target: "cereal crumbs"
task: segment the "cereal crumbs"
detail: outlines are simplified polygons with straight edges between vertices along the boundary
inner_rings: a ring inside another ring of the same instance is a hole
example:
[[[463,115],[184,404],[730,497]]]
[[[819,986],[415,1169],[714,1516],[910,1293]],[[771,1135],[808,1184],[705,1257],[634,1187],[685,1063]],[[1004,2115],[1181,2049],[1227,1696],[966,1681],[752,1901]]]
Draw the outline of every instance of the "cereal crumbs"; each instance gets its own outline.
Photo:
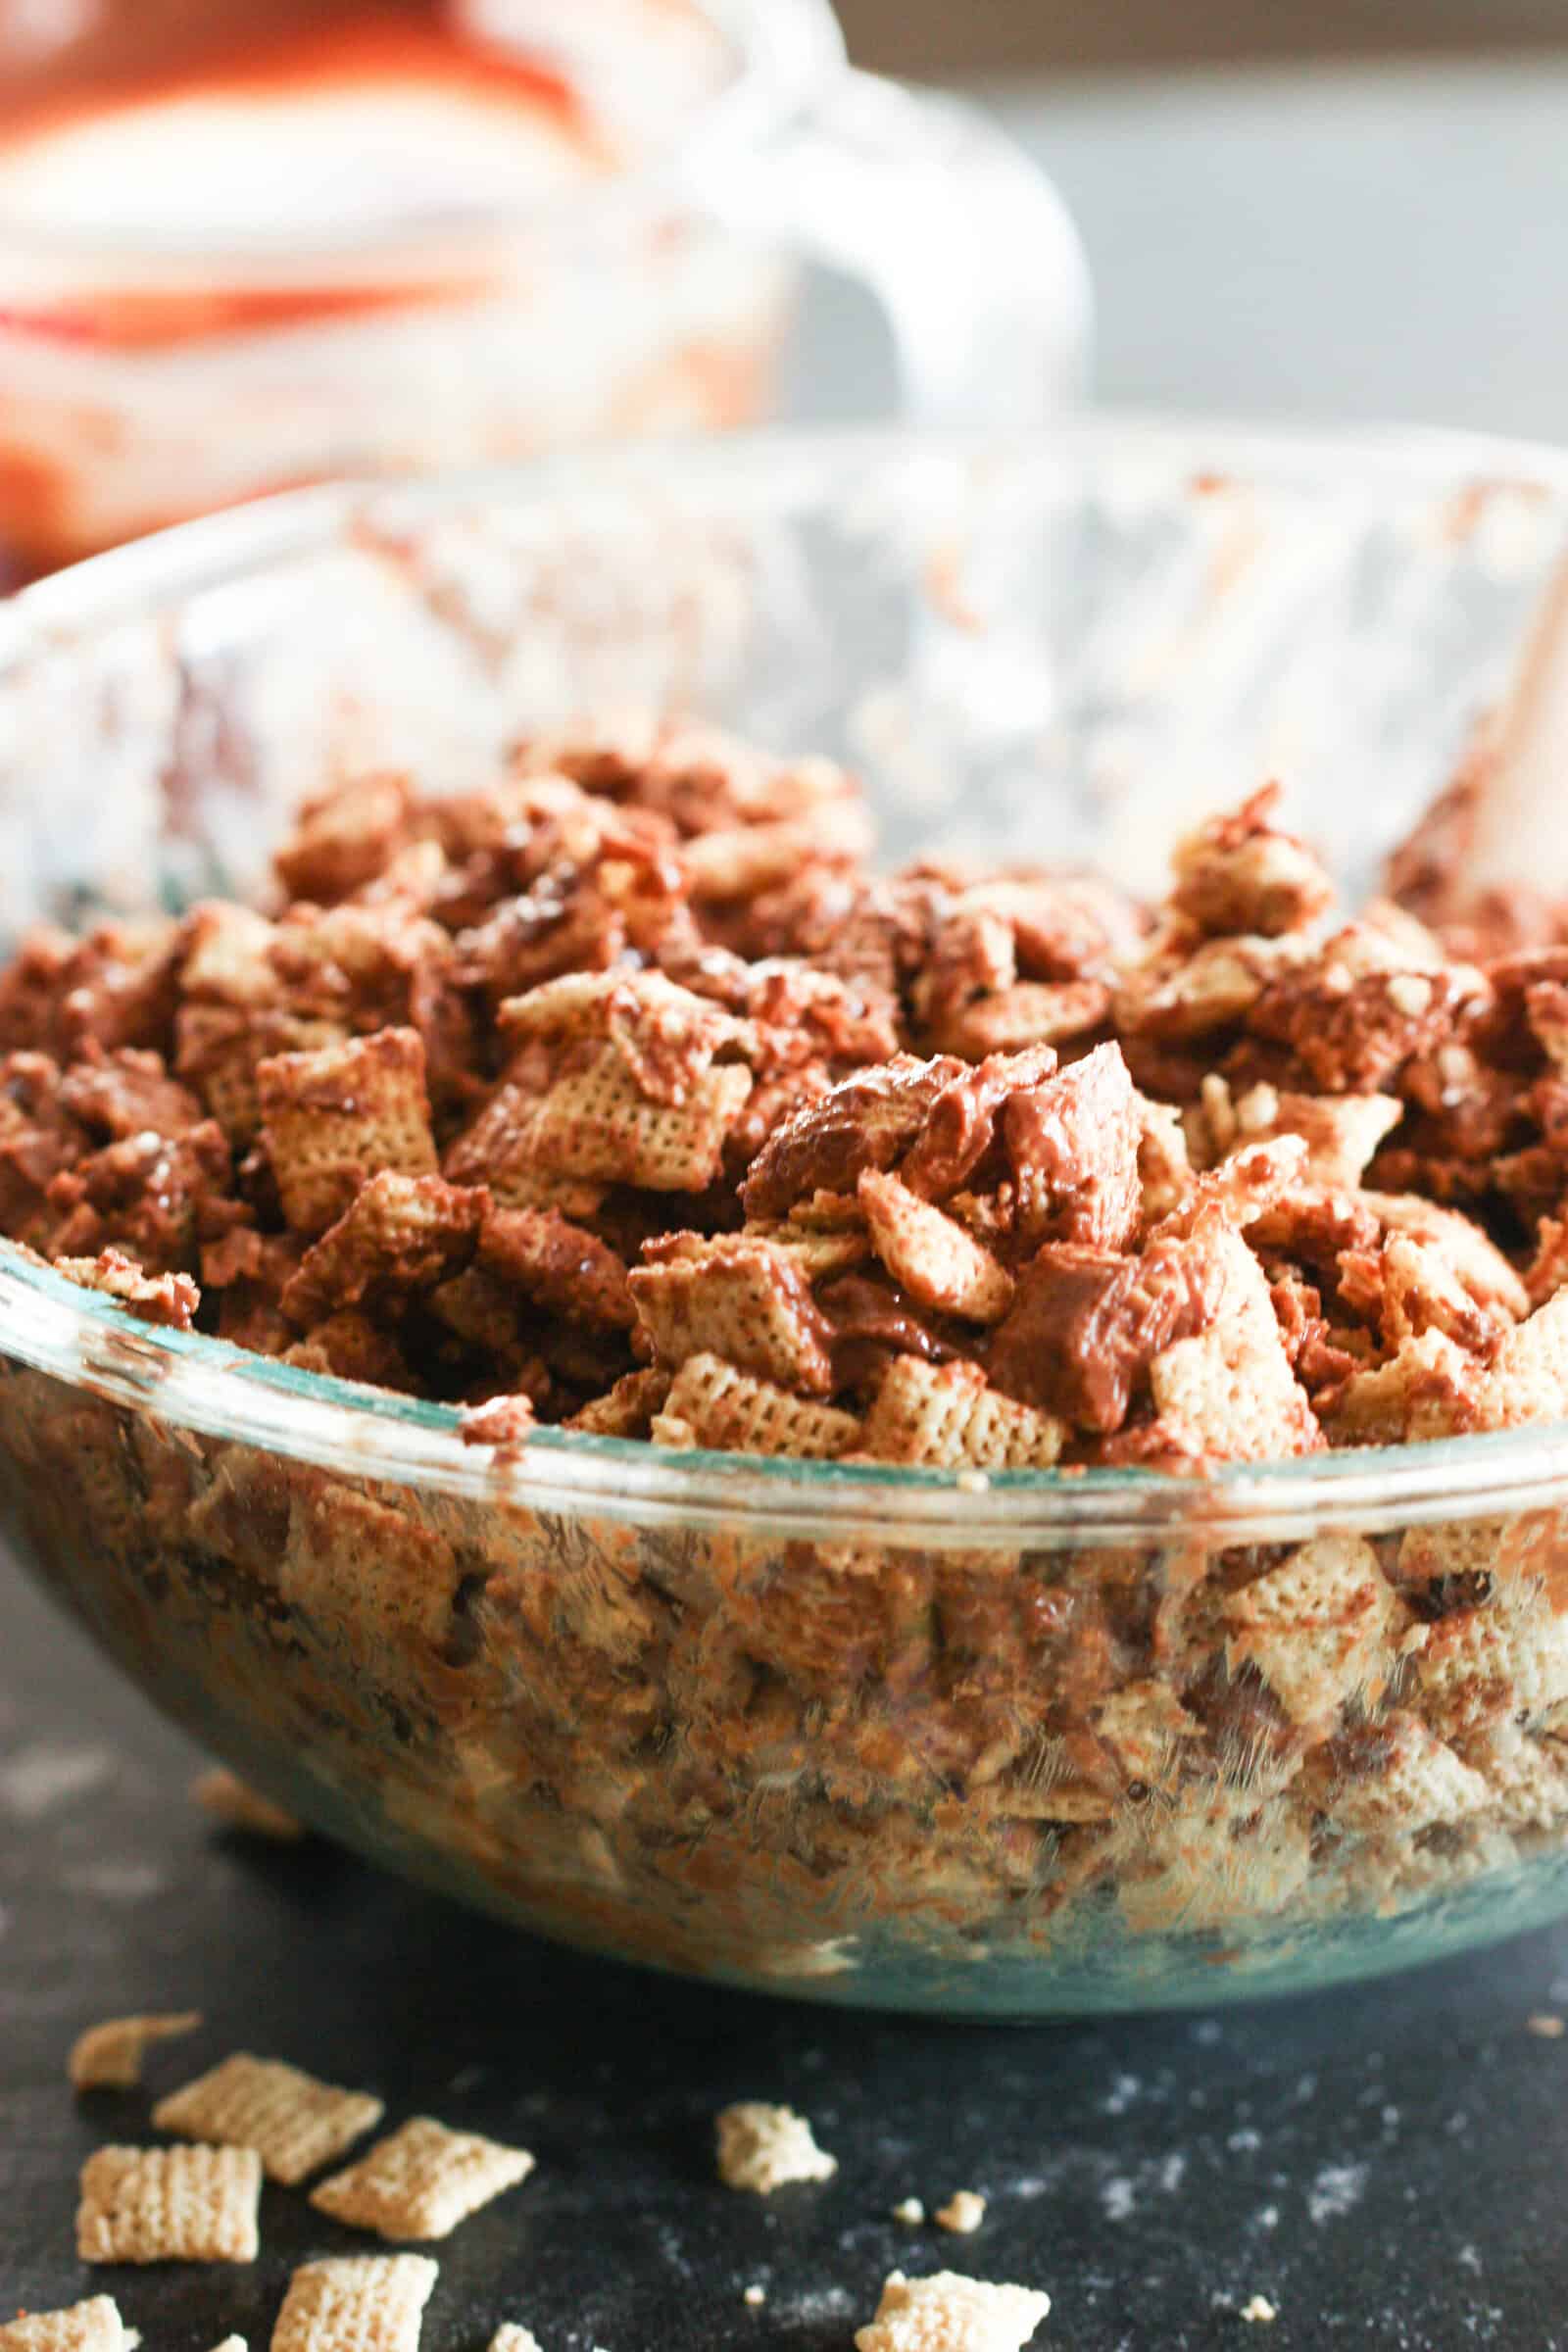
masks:
[[[750,2101],[731,2105],[716,2117],[717,2163],[720,2180],[731,2188],[766,2195],[786,2184],[828,2180],[838,2173],[837,2159],[817,2145],[809,2122],[786,2106]]]
[[[857,2352],[1021,2352],[1051,2309],[1050,2296],[1041,2290],[970,2279],[948,2271],[912,2280],[897,2270],[888,2275],[874,2320],[856,2333]]]
[[[1240,2317],[1247,2323],[1271,2324],[1278,2318],[1277,2307],[1262,2294],[1253,2294],[1240,2312]]]
[[[984,2221],[987,2208],[986,2199],[971,2190],[964,2189],[956,2191],[947,2204],[937,2210],[935,2220],[942,2229],[955,2234],[968,2234],[978,2230]]]

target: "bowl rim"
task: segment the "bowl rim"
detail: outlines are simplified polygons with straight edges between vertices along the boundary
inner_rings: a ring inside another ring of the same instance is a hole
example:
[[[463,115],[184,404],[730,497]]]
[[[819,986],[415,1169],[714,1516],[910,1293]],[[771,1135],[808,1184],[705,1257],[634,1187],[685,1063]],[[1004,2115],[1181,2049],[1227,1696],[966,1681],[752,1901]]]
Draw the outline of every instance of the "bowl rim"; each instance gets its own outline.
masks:
[[[1237,1465],[1191,1477],[1139,1467],[984,1473],[658,1448],[647,1442],[540,1429],[514,1448],[466,1443],[458,1409],[299,1369],[201,1334],[156,1328],[0,1241],[0,1355],[170,1427],[256,1446],[348,1476],[499,1502],[542,1516],[592,1516],[650,1529],[724,1534],[741,1541],[848,1540],[983,1555],[1113,1543],[1265,1542],[1543,1509],[1568,1500],[1568,1419],[1475,1435]],[[1225,474],[1331,466],[1337,478],[1444,494],[1486,480],[1554,494],[1568,534],[1568,447],[1439,428],[1312,426],[1106,411],[1013,438],[880,426],[759,432],[580,452],[409,483],[341,484],[284,494],[167,531],[53,575],[0,606],[0,676],[89,632],[320,548],[387,514],[413,520],[505,495],[512,503],[648,480],[736,486],[764,466],[807,481],[866,464],[934,459],[988,472],[1000,465],[1160,457],[1204,474],[1222,455]]]

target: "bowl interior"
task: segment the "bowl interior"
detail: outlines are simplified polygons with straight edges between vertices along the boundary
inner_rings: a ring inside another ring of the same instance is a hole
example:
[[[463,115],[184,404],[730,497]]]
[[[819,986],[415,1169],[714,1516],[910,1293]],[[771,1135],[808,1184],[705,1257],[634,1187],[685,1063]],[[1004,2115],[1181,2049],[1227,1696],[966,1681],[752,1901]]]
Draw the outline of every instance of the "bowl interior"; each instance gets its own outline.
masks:
[[[771,436],[555,464],[394,493],[312,492],[197,524],[41,584],[7,612],[0,690],[0,938],[30,920],[160,905],[256,882],[269,837],[292,802],[335,766],[388,762],[454,789],[487,775],[519,732],[574,714],[649,705],[699,709],[779,750],[824,750],[863,774],[889,862],[917,855],[1098,860],[1140,887],[1158,888],[1169,843],[1191,821],[1273,776],[1351,892],[1373,886],[1380,858],[1446,776],[1501,677],[1568,527],[1568,462],[1553,453],[1435,436],[1340,439],[1103,422],[1064,428],[1045,443],[991,451],[885,435]]]
[[[917,855],[1095,860],[1156,890],[1170,841],[1198,816],[1280,775],[1292,817],[1323,847],[1351,894],[1374,887],[1381,858],[1445,778],[1503,676],[1568,530],[1568,460],[1548,451],[1438,436],[1331,437],[1124,420],[1082,423],[1013,448],[880,434],[780,435],[581,459],[405,490],[310,492],[195,524],[46,581],[0,612],[0,946],[31,921],[171,906],[263,881],[268,848],[297,799],[335,771],[390,765],[453,790],[489,778],[518,734],[580,713],[646,706],[700,710],[779,750],[836,754],[864,775],[889,862]],[[211,1429],[234,1411],[284,1450],[329,1461],[356,1428],[403,1475],[470,1487],[477,1473],[443,1407],[381,1408],[331,1384],[191,1342],[197,1360],[49,1277],[4,1275],[4,1333],[37,1363],[135,1389],[157,1379],[164,1407]],[[1345,1457],[1223,1479],[1221,1509],[1361,1515],[1370,1504],[1470,1509],[1568,1471],[1562,1433],[1533,1431],[1403,1451],[1406,1463]],[[806,1465],[701,1462],[648,1463],[646,1449],[608,1442],[606,1462],[572,1469],[617,1509],[691,1508],[705,1480],[710,1506],[863,1511],[855,1474]],[[1088,1513],[1190,1516],[1199,1496],[1143,1474],[1105,1474],[1115,1502],[1036,1475],[999,1484],[1052,1491],[1042,1523]],[[953,1500],[910,1472],[872,1480],[912,1520],[948,1519]],[[962,1515],[968,1542],[995,1511],[998,1541],[1018,1539],[1016,1501],[1002,1491]]]

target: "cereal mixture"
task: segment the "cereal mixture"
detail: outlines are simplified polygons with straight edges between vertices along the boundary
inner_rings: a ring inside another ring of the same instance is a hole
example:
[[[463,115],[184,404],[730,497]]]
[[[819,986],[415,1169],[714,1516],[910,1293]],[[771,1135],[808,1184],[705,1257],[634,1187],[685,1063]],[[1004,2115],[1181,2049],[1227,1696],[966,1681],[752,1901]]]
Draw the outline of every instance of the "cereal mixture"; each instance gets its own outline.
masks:
[[[851,778],[823,760],[779,763],[709,730],[660,722],[537,741],[490,792],[426,799],[395,775],[356,779],[313,802],[277,854],[274,905],[202,904],[180,919],[31,936],[0,981],[0,1230],[147,1319],[204,1331],[303,1367],[469,1406],[481,1442],[547,1421],[662,1445],[982,1469],[1134,1463],[1175,1471],[1501,1425],[1561,1410],[1568,1389],[1568,949],[1530,949],[1468,962],[1393,902],[1344,920],[1314,855],[1277,825],[1269,790],[1182,844],[1169,900],[1148,908],[1086,875],[1018,866],[978,874],[926,863],[879,880],[862,864],[870,829]]]
[[[1568,1417],[1568,948],[1440,934],[1392,900],[1348,917],[1266,790],[1182,844],[1168,900],[1151,907],[1081,872],[921,865],[879,878],[854,784],[826,760],[772,760],[710,730],[662,720],[538,740],[483,794],[428,799],[397,775],[360,776],[316,800],[277,854],[274,902],[29,939],[0,980],[0,1232],[138,1314],[336,1377],[460,1405],[474,1445],[510,1452],[539,1424],[684,1447],[947,1469],[966,1493],[1010,1470],[1125,1466],[1179,1473]],[[669,1964],[798,1984],[862,1968],[882,1937],[947,1957],[1223,1933],[1308,1917],[1383,1918],[1551,1847],[1568,1833],[1568,1583],[1550,1511],[1245,1543],[1195,1522],[1190,1539],[968,1551],[892,1532],[819,1541],[751,1520],[707,1533],[418,1489],[183,1431],[19,1365],[0,1369],[0,1452],[31,1543],[69,1592],[94,1559],[93,1618],[123,1656],[237,1687],[273,1740],[540,1926]]]

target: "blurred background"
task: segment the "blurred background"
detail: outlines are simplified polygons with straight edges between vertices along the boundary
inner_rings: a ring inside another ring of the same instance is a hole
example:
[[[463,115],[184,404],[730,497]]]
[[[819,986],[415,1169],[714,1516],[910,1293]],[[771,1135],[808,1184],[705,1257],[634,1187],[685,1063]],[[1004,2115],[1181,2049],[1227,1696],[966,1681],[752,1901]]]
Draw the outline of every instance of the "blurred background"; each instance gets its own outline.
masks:
[[[1093,392],[1108,403],[1322,420],[1406,420],[1556,438],[1568,432],[1568,0],[838,0],[853,58],[862,67],[961,90],[1053,179],[1083,234],[1097,293]],[[390,359],[388,279],[240,299],[223,279],[151,285],[120,232],[143,194],[157,137],[131,167],[99,171],[70,195],[81,218],[112,229],[102,261],[57,285],[40,278],[37,248],[6,242],[7,190],[0,197],[0,546],[22,577],[180,514],[332,471],[397,469],[521,454],[576,436],[737,423],[777,404],[805,416],[879,414],[893,394],[889,346],[863,287],[813,285],[804,340],[780,326],[760,275],[661,295],[672,323],[658,351],[629,298],[578,265],[528,336],[459,338],[466,318],[444,289],[406,288],[405,322],[421,330]],[[275,58],[292,39],[371,16],[424,35],[440,0],[0,0],[0,130],[64,93],[131,87],[150,59]],[[444,0],[479,21],[632,22],[638,0]],[[569,309],[585,375],[548,406],[534,380]],[[163,198],[182,225],[204,220],[214,174],[170,165]],[[440,131],[419,168],[438,179],[462,142]],[[291,178],[263,154],[258,182],[263,213]],[[324,316],[308,383],[298,364],[308,311]],[[297,173],[296,218],[317,222],[316,197]],[[1021,236],[1006,265],[1048,275]],[[594,166],[560,153],[562,187]],[[606,365],[594,347],[618,331],[626,348]],[[370,320],[351,353],[350,313]],[[44,173],[44,210],[61,196]]]
[[[1090,9],[1053,0],[843,0],[840,11],[858,58],[885,71],[929,75],[1049,70],[1080,72],[1100,68],[1338,55],[1384,55],[1403,49],[1460,51],[1501,43],[1553,45],[1568,38],[1568,14],[1558,0],[1319,0],[1312,6],[1256,0],[1119,0]]]

